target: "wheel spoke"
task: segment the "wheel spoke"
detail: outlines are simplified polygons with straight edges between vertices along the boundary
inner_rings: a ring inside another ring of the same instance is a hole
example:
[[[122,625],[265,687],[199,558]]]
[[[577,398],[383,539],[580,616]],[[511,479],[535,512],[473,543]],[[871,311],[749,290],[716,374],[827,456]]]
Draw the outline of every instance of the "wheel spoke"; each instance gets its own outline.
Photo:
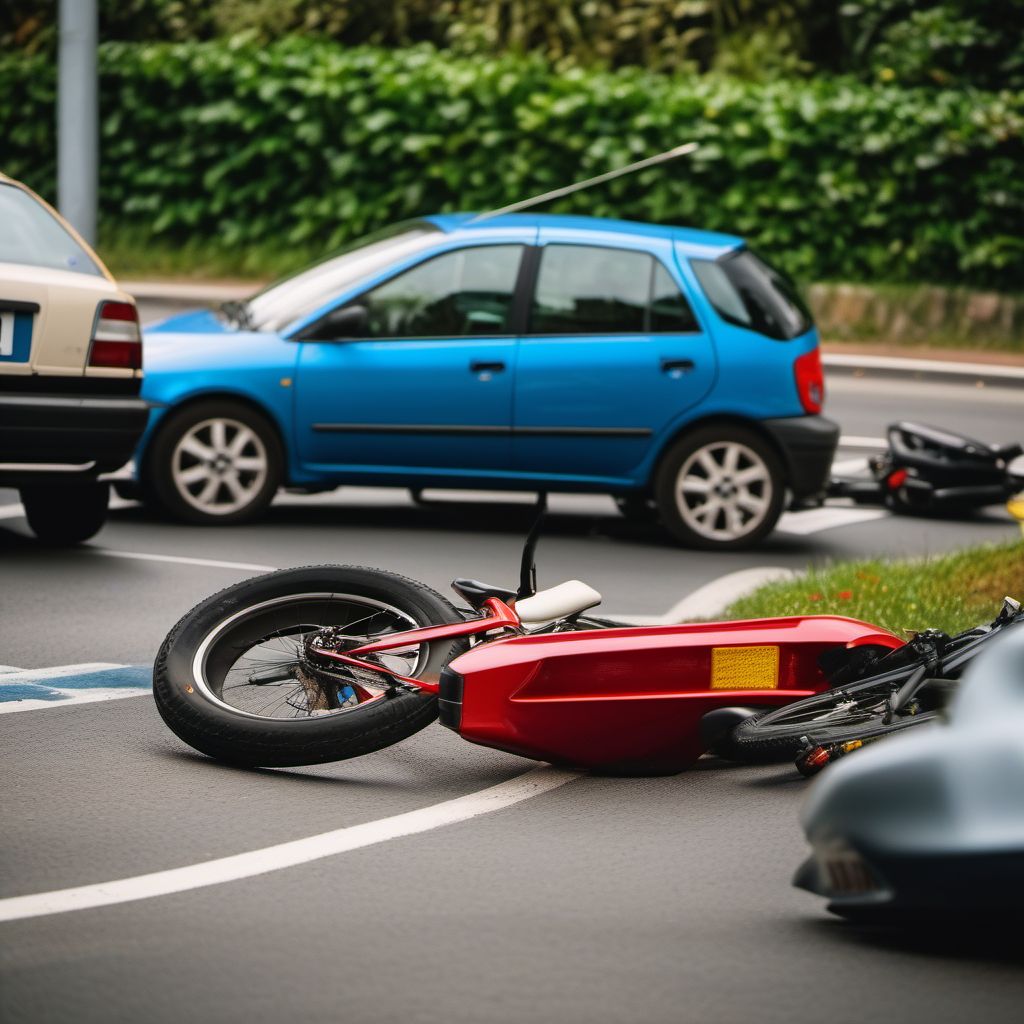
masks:
[[[254,435],[252,431],[244,425],[239,425],[234,437],[228,446],[228,454],[234,457],[239,456],[246,447],[253,441]]]
[[[706,448],[701,451],[698,455],[698,460],[700,464],[705,470],[709,478],[717,478],[721,473],[721,467],[711,454],[711,450]]]
[[[259,472],[263,470],[265,466],[264,460],[258,456],[243,456],[237,457],[233,460],[233,465],[236,470],[247,472]]]
[[[218,419],[212,421],[210,427],[210,434],[212,446],[216,452],[220,453],[224,451],[226,446],[226,423],[222,420]]]
[[[189,434],[184,437],[180,443],[180,450],[189,454],[198,459],[206,461],[211,460],[215,457],[215,453],[213,449],[203,443],[193,434]]]
[[[201,504],[205,504],[212,503],[220,487],[220,481],[216,476],[211,476],[205,485],[196,496],[196,501]]]
[[[185,485],[189,485],[212,478],[211,470],[204,464],[197,464],[183,471],[178,474],[178,480]]]
[[[737,494],[736,499],[736,504],[750,513],[755,516],[762,514],[767,507],[767,503],[766,499],[752,494],[748,491],[744,489]]]
[[[688,476],[681,482],[680,489],[683,494],[704,495],[709,494],[712,488],[711,482],[704,478],[692,476]]]
[[[733,478],[735,483],[742,486],[747,486],[753,483],[764,482],[768,481],[768,475],[763,465],[753,465],[736,473]]]
[[[247,492],[240,482],[237,472],[228,472],[223,478],[223,482],[231,496],[232,500],[236,503],[243,501],[246,496]]]
[[[731,475],[735,473],[738,467],[738,463],[740,454],[740,449],[735,445],[730,445],[725,448],[725,452],[722,461],[722,468],[724,472]]]

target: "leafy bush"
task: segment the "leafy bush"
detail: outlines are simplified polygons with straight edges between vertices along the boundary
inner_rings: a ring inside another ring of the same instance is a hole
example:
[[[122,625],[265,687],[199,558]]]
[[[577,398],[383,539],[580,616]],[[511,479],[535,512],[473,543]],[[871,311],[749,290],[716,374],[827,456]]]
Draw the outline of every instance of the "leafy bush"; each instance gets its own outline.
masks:
[[[692,158],[630,176],[562,201],[554,210],[697,225],[745,235],[802,279],[931,280],[1017,288],[1024,277],[1024,99],[1020,95],[862,85],[849,78],[750,84],[719,76],[668,77],[629,68],[609,73],[575,68],[559,73],[535,58],[457,59],[424,46],[393,52],[292,38],[261,47],[249,43],[103,44],[100,55],[102,118],[101,218],[104,226],[143,231],[170,241],[209,237],[230,248],[270,243],[286,247],[329,247],[393,220],[444,209],[486,209],[577,180],[696,138],[702,147]],[[0,59],[0,159],[6,172],[53,196],[54,67],[49,59],[23,56]]]

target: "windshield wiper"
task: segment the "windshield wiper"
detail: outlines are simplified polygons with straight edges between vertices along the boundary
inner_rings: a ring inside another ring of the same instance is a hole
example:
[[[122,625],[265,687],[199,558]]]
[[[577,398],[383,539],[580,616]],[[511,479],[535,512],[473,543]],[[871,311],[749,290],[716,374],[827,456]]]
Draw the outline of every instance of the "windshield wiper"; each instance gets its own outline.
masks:
[[[232,300],[221,304],[219,309],[228,319],[232,323],[245,330],[255,329],[248,303]]]

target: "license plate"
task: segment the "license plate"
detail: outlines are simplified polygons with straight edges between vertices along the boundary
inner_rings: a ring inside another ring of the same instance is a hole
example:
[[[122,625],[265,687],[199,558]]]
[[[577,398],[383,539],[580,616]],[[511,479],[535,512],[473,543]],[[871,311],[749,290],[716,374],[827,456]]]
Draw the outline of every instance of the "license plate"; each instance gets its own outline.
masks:
[[[711,676],[710,688],[717,690],[762,690],[778,688],[779,664],[779,646],[747,646],[743,647],[717,647],[712,649]]]
[[[13,363],[28,363],[31,344],[32,318],[30,314],[17,312],[9,310],[0,310],[0,362]]]

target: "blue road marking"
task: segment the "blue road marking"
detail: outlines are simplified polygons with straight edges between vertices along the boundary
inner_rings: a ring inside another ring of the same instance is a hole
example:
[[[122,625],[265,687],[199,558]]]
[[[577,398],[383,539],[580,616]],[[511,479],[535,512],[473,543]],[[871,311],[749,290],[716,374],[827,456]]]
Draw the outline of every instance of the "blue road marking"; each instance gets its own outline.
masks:
[[[112,691],[108,697],[132,695],[150,690],[152,671],[149,665],[100,667],[81,666],[85,671],[78,672],[72,671],[78,666],[59,666],[48,670],[8,671],[0,674],[0,705],[29,701],[34,702],[61,703],[90,702],[106,695],[98,693],[91,697],[88,691]]]

